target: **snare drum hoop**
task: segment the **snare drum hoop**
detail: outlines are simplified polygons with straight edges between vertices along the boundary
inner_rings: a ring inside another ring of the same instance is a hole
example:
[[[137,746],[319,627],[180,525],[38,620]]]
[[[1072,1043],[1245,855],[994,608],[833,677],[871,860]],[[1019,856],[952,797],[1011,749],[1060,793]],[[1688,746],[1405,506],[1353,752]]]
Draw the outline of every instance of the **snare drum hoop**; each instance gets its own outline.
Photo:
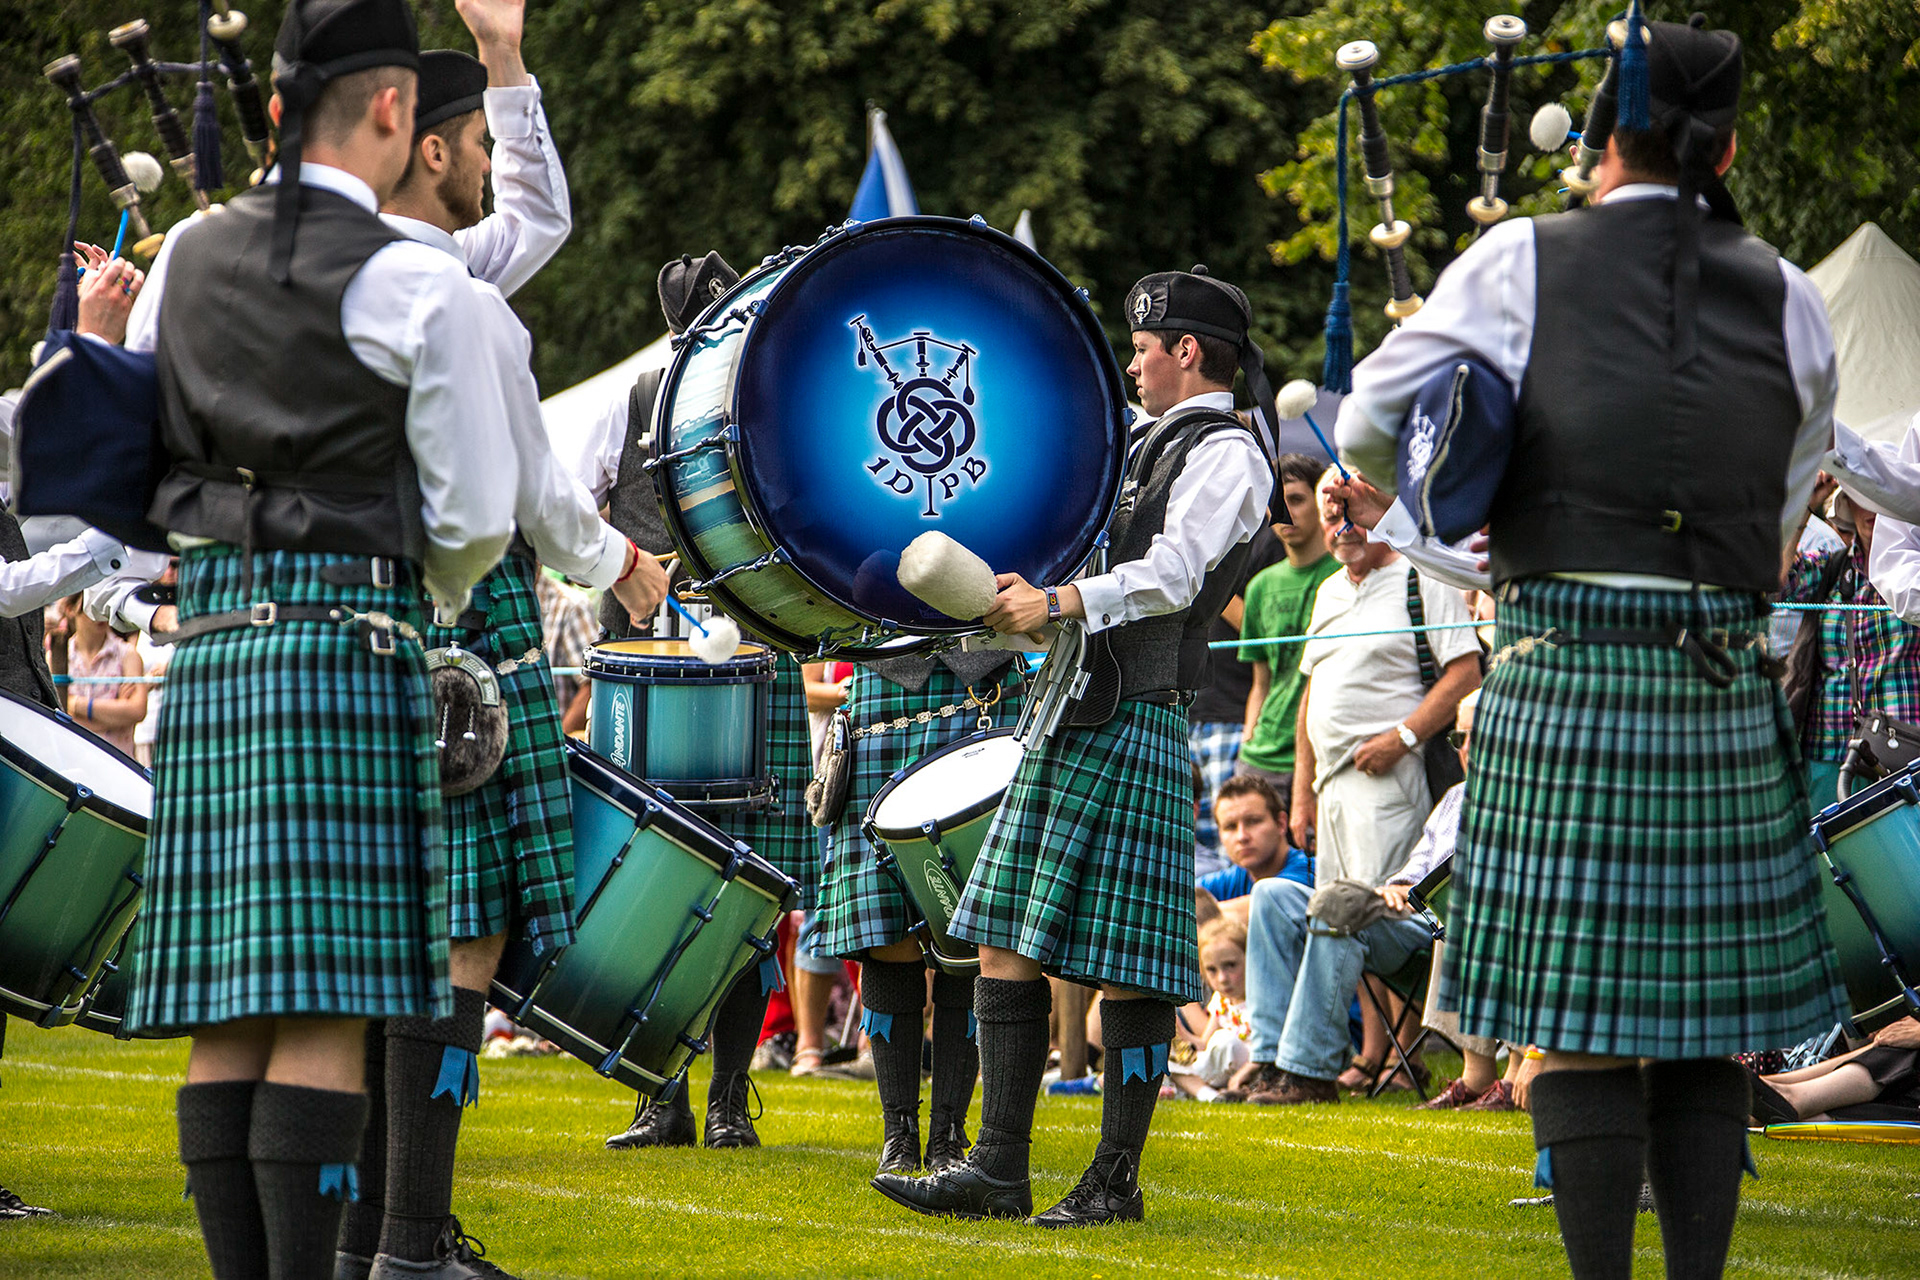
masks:
[[[861,222],[852,220],[832,228],[807,249],[774,255],[704,310],[688,332],[696,333],[709,316],[724,315],[736,297],[755,289],[771,273],[788,276],[808,257],[876,229],[897,229],[906,223],[955,234],[982,235],[1030,266],[1064,298],[1084,298],[1084,294],[1039,252],[980,220],[914,215]],[[789,633],[765,620],[721,584],[711,584],[703,592],[729,606],[724,612],[750,620],[752,630],[784,649],[818,658],[839,654],[857,660],[903,656],[922,650],[941,637],[981,634],[985,629],[976,623],[919,623],[911,633],[895,631],[891,643],[829,645],[821,639]],[[752,533],[768,553],[778,547],[748,477],[744,439],[737,433],[739,376],[752,349],[760,318],[792,281],[781,278],[760,300],[761,310],[743,318],[739,344],[729,368],[723,397],[723,447],[734,496]],[[1127,401],[1118,367],[1107,349],[1107,360],[1096,360],[1117,418],[1118,453],[1110,462],[1102,516],[1081,559],[1059,578],[1065,581],[1077,576],[1105,544],[1124,484]],[[654,492],[675,546],[688,566],[704,581],[720,572],[702,559],[665,483],[657,483]],[[677,349],[664,377],[657,403],[671,407],[686,365],[697,344],[691,340]],[[845,613],[864,622],[874,621],[790,559],[780,564]],[[673,447],[663,421],[653,434],[655,462]],[[1086,320],[1095,343],[1106,342],[1090,312]],[[887,624],[874,624],[884,635]]]
[[[871,842],[883,843],[927,840],[927,835],[923,827],[899,828],[882,828],[877,823],[877,816],[884,802],[910,777],[948,756],[970,749],[987,740],[1014,737],[1017,731],[1012,728],[998,728],[965,736],[897,771],[875,795],[868,807],[861,826]],[[959,829],[999,808],[1011,786],[1010,782],[1001,790],[936,821],[936,830],[943,835]]]
[[[151,787],[151,772],[111,743],[79,725],[70,717],[45,707],[42,703],[0,689],[0,698],[40,716],[61,731],[79,735],[127,768]],[[85,783],[69,778],[55,770],[10,739],[0,735],[0,758],[39,784],[70,802]],[[149,834],[149,818],[137,814],[107,799],[94,789],[88,787],[89,797],[77,807],[114,826],[143,837]]]
[[[589,646],[582,664],[586,677],[610,682],[709,686],[739,684],[772,683],[777,677],[777,655],[771,648],[747,640],[742,643],[747,653],[736,652],[735,657],[718,664],[709,664],[692,653],[690,645],[685,657],[665,654],[632,654],[616,651],[613,646],[633,642],[629,639],[602,642]],[[657,640],[670,640],[675,638],[658,636]]]

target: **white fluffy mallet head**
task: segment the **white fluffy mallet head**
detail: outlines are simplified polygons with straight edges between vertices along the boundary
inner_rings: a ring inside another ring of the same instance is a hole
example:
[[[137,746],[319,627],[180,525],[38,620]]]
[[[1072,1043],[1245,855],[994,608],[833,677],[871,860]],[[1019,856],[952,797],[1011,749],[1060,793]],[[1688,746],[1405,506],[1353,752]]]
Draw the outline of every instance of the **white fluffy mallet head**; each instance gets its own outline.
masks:
[[[1567,108],[1558,102],[1551,101],[1542,105],[1533,115],[1529,130],[1530,139],[1536,149],[1545,152],[1558,151],[1566,144],[1573,127],[1572,118]]]
[[[962,621],[981,618],[992,607],[997,591],[994,572],[984,560],[944,533],[929,530],[915,538],[900,555],[897,578],[903,588],[939,612]]]
[[[742,636],[738,625],[725,615],[715,614],[706,621],[704,633],[697,631],[688,640],[696,657],[708,665],[719,665],[733,659],[740,645]]]
[[[121,158],[128,177],[142,194],[154,192],[163,182],[165,169],[155,157],[148,153],[140,151],[131,151]]]
[[[1276,412],[1283,419],[1300,419],[1313,410],[1318,400],[1318,389],[1313,383],[1305,379],[1297,379],[1286,383],[1275,397]]]

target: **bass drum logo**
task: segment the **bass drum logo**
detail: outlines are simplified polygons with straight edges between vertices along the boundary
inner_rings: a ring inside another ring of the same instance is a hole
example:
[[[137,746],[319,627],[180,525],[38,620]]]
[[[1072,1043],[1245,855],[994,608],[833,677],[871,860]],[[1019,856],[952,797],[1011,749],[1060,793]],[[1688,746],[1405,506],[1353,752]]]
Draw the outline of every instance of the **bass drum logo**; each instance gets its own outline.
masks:
[[[874,482],[905,499],[922,503],[921,516],[937,519],[942,505],[953,500],[965,488],[976,488],[988,470],[986,460],[973,454],[979,439],[972,374],[977,351],[969,343],[946,340],[925,329],[887,343],[878,342],[862,313],[848,322],[857,335],[855,363],[862,368],[871,363],[884,378],[889,392],[875,410],[875,430],[882,449],[867,469]],[[907,367],[904,374],[895,361]]]

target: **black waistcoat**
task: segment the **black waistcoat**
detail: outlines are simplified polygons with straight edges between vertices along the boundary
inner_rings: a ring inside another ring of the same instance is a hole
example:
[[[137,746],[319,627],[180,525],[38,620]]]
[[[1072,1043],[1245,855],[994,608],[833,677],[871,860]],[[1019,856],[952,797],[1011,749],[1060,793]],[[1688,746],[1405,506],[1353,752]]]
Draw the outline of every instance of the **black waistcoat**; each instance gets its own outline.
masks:
[[[1495,582],[1554,572],[1643,572],[1758,593],[1777,590],[1786,473],[1802,414],[1783,336],[1785,285],[1775,251],[1730,222],[1709,220],[1700,228],[1697,355],[1676,370],[1670,356],[1674,205],[1663,198],[1609,204],[1534,220],[1537,316],[1527,370],[1519,393],[1516,447],[1491,511],[1492,569]]]
[[[607,497],[608,523],[633,541],[643,553],[658,554],[675,550],[665,528],[652,475],[644,468],[653,451],[655,403],[665,370],[642,371],[631,390],[626,433],[616,477]],[[628,614],[610,592],[604,592],[600,604],[600,623],[610,636],[624,637],[629,631]]]
[[[261,187],[235,198],[221,214],[175,243],[161,306],[158,363],[163,438],[175,464],[159,487],[150,515],[156,524],[177,532],[268,549],[402,556],[419,562],[425,551],[419,482],[404,430],[409,390],[378,377],[355,356],[342,329],[341,302],[350,281],[378,249],[401,237],[370,212],[334,193],[306,185],[301,191],[301,218],[288,285],[275,284],[267,275],[275,187]],[[254,475],[250,491],[241,470]]]
[[[1118,697],[1165,689],[1196,690],[1208,681],[1210,654],[1206,647],[1210,621],[1218,616],[1239,586],[1251,543],[1241,542],[1207,573],[1196,596],[1186,608],[1124,624],[1104,634],[1119,671]],[[1234,415],[1217,410],[1193,409],[1154,423],[1132,454],[1121,508],[1110,529],[1109,564],[1121,564],[1143,557],[1165,525],[1166,509],[1173,487],[1195,445],[1222,431],[1249,431]]]
[[[0,619],[0,688],[57,710],[61,705],[45,660],[43,610],[35,607],[16,617]],[[0,503],[0,557],[10,562],[26,560],[30,554],[19,525],[9,509]]]

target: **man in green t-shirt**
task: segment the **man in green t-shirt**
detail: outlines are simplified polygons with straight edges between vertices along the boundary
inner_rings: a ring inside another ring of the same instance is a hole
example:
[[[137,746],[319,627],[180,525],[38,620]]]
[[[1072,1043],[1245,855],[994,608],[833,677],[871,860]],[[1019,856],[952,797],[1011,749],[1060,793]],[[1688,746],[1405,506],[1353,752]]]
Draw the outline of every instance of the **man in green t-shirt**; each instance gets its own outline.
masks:
[[[1324,547],[1316,486],[1326,464],[1304,454],[1287,454],[1278,459],[1278,479],[1293,525],[1274,526],[1287,558],[1255,574],[1245,590],[1241,635],[1256,639],[1301,634],[1307,629],[1319,585],[1340,568]],[[1295,756],[1295,719],[1305,678],[1300,671],[1301,642],[1280,645],[1252,644],[1239,648],[1239,660],[1252,666],[1253,677],[1237,771],[1266,779],[1284,796],[1290,796]]]

